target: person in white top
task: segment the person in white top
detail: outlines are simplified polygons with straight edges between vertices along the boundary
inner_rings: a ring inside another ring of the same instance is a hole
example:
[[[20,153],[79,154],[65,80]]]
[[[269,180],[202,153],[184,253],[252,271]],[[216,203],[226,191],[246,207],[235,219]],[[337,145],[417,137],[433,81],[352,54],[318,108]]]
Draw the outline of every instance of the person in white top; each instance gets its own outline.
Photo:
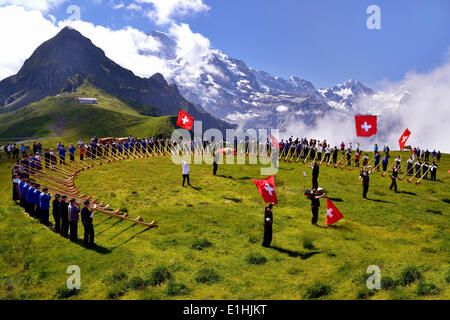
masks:
[[[190,168],[186,161],[184,159],[182,162],[182,170],[183,180],[182,185],[184,188],[185,184],[186,179],[189,186],[190,186],[189,176]]]

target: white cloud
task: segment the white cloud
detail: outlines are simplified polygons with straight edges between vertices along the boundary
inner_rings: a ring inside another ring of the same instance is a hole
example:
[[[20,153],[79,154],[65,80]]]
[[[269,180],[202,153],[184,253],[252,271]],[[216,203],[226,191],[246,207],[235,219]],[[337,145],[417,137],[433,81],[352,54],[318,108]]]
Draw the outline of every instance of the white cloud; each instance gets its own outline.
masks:
[[[198,33],[193,33],[187,24],[172,24],[169,30],[169,34],[176,42],[176,54],[179,58],[176,62],[172,60],[167,60],[156,55],[142,55],[142,52],[158,52],[161,45],[158,39],[154,38],[135,28],[127,27],[117,30],[112,30],[106,27],[79,20],[75,21],[61,21],[57,22],[52,18],[36,10],[27,10],[21,7],[9,6],[0,8],[0,30],[14,29],[14,33],[0,32],[0,43],[5,44],[9,50],[3,50],[0,62],[0,79],[17,73],[24,62],[40,44],[52,37],[66,25],[73,27],[87,37],[97,46],[104,50],[108,57],[125,68],[129,69],[139,76],[144,77],[149,77],[158,72],[162,74],[169,81],[175,80],[187,84],[195,84],[199,79],[202,70],[214,71],[217,76],[223,76],[218,69],[209,64],[211,53],[209,40]],[[177,75],[173,74],[173,70],[177,70]]]
[[[46,12],[53,8],[57,7],[63,3],[67,1],[68,0],[0,0],[0,6],[13,5],[15,5],[23,7],[29,10],[38,10],[44,12]]]
[[[129,4],[126,8],[127,10],[131,10],[140,11],[142,10],[142,7],[134,3]]]
[[[276,111],[281,113],[282,112],[287,112],[289,109],[287,106],[281,105],[277,107],[276,110]]]
[[[114,9],[120,9],[125,7],[124,3],[122,2],[118,4],[115,4],[111,7]]]
[[[137,3],[147,4],[151,4],[152,8],[147,12],[147,16],[158,24],[167,24],[171,22],[174,22],[173,18],[185,16],[199,13],[208,11],[210,7],[203,3],[203,0],[136,0]]]
[[[19,70],[23,63],[41,43],[56,35],[58,28],[51,21],[46,19],[40,11],[35,10],[29,11],[22,7],[10,6],[6,7],[0,7],[0,30],[12,30],[15,32],[0,32],[0,45],[1,49],[0,70],[0,80],[15,73]]]

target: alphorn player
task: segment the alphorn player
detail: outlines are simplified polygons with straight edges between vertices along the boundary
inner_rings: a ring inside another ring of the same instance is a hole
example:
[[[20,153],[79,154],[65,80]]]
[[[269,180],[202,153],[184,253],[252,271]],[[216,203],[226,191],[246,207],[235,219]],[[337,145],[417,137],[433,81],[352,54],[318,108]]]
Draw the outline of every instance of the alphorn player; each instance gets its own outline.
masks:
[[[398,194],[397,187],[397,182],[398,174],[400,170],[401,169],[399,164],[398,164],[394,167],[392,175],[390,177],[392,180],[392,182],[390,186],[390,189],[391,191],[393,187],[396,194],[397,192]]]
[[[366,169],[364,166],[361,170],[361,172],[359,178],[362,184],[363,188],[363,198],[366,199],[367,199],[367,195],[369,187],[369,176],[371,172],[370,170],[366,170]]]
[[[435,162],[434,160],[430,166],[431,178],[431,180],[436,181],[437,166]]]

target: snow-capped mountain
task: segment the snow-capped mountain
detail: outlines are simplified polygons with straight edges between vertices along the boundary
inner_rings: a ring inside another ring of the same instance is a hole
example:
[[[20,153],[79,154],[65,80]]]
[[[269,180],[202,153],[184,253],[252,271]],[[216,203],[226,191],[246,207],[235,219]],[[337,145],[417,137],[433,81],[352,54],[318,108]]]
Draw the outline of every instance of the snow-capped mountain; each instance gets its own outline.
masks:
[[[256,128],[265,127],[275,127],[282,128],[292,122],[299,120],[312,124],[318,118],[330,111],[335,111],[341,114],[352,116],[360,111],[358,105],[359,99],[377,98],[376,92],[356,80],[349,80],[332,88],[316,89],[312,83],[298,77],[291,77],[287,79],[275,77],[264,71],[252,69],[246,65],[244,61],[232,58],[219,50],[212,50],[198,59],[195,66],[186,62],[181,53],[177,52],[177,43],[166,34],[161,32],[152,32],[151,35],[161,43],[158,50],[154,52],[141,52],[146,55],[153,55],[166,60],[166,64],[170,67],[172,74],[165,77],[177,85],[181,93],[187,100],[200,105],[208,112],[229,122],[243,126]]]

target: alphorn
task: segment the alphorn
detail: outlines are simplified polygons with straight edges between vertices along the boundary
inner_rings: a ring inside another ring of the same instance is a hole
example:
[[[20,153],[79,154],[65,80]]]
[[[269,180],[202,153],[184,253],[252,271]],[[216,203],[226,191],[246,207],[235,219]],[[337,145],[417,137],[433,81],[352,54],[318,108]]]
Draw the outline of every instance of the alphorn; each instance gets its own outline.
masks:
[[[394,159],[392,166],[389,167],[385,172],[380,175],[383,177],[385,177],[386,173],[391,170],[394,166],[396,162]]]
[[[339,161],[337,161],[339,162],[333,165],[335,167],[333,168],[337,168],[342,161],[342,159],[343,161],[345,157],[345,153]]]
[[[375,155],[368,161],[366,166],[364,166],[364,169],[369,166],[370,166],[370,162],[371,162],[375,159]]]
[[[380,166],[381,162],[381,161],[376,165],[378,166],[376,166],[372,169],[370,173],[372,173]]]
[[[308,152],[306,156],[304,162],[303,160],[303,164],[307,164],[306,163],[310,155],[312,148],[312,146],[308,148]]]
[[[304,146],[302,143],[302,147],[295,162],[298,163],[299,160],[304,150]]]
[[[413,179],[419,175],[417,174],[420,174],[422,170],[423,164],[420,166],[420,169],[416,171],[416,173],[409,179],[407,179],[408,184],[409,183],[412,182]]]
[[[347,165],[348,167],[350,162],[351,164],[351,158],[352,154],[350,157],[350,160],[346,160],[345,164],[341,165],[340,168],[342,171]]]
[[[420,184],[421,180],[427,175],[431,168],[431,167],[430,165],[426,171],[418,181],[415,181],[416,186],[418,184]]]
[[[414,166],[412,165],[409,170],[407,170],[405,174],[401,177],[398,178],[399,181],[401,181],[410,171],[414,169]]]
[[[331,163],[333,157],[331,151],[330,152],[330,158],[327,164],[327,166],[328,168]]]
[[[290,154],[292,149],[290,144],[289,149],[284,159],[284,162],[286,162],[288,157],[289,157]]]

